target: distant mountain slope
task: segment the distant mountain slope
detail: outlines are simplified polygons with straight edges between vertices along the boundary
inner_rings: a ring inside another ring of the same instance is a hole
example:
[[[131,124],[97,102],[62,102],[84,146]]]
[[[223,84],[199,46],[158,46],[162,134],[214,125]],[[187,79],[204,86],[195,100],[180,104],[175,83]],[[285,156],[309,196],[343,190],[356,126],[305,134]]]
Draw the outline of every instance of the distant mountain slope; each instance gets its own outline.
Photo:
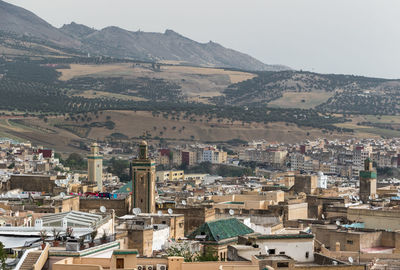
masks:
[[[77,39],[83,38],[95,32],[96,32],[96,30],[82,24],[78,24],[74,22],[73,22],[69,24],[65,24],[59,29],[63,32],[75,38],[79,38]]]
[[[288,69],[288,67],[267,65],[248,55],[226,48],[214,42],[204,43],[199,43],[185,37],[171,30],[166,30],[164,34],[160,33],[134,32],[115,27],[108,27],[98,31],[94,32],[80,39],[84,49],[93,53],[118,57],[148,58],[156,61],[167,60],[182,61],[190,64],[212,66],[238,68],[248,70],[281,70]]]
[[[54,27],[31,12],[22,8],[15,6],[0,0],[0,30],[4,32],[9,32],[14,33],[19,35],[23,35],[30,36],[53,42],[59,45],[62,45],[68,47],[77,47],[81,45],[79,41],[63,33]]]
[[[379,114],[396,115],[400,113],[400,80],[395,80],[348,75],[332,74],[321,74],[309,72],[297,71],[283,71],[279,72],[257,72],[258,76],[251,79],[230,85],[224,92],[224,96],[215,97],[213,101],[220,105],[262,106],[273,104],[273,101],[280,101],[278,104],[286,105],[294,99],[300,97],[299,104],[294,104],[294,108],[303,108],[302,104],[310,101],[316,106],[309,106],[323,112],[336,113]],[[322,94],[324,99],[319,102],[315,102]]]
[[[161,33],[132,32],[114,26],[105,28],[101,30],[96,30],[80,24],[74,23],[65,25],[59,29],[54,27],[31,12],[19,7],[12,5],[0,0],[0,31],[13,33],[18,35],[39,38],[45,41],[69,48],[77,49],[96,55],[104,55],[119,58],[131,58],[143,60],[152,60],[156,61],[165,60],[169,60],[178,61],[193,65],[214,66],[241,69],[245,70],[276,71],[289,69],[288,67],[277,65],[267,65],[248,55],[234,50],[225,48],[219,44],[211,42],[203,44],[184,37],[171,30]]]

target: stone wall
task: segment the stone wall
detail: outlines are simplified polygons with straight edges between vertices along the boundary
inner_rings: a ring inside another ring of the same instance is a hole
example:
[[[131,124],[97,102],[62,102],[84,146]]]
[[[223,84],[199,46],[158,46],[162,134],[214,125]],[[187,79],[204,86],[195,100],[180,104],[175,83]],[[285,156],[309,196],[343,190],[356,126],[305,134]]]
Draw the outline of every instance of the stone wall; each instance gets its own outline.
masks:
[[[86,198],[80,197],[80,211],[83,211],[88,212],[91,210],[99,210],[100,206],[105,206],[108,210],[112,209],[116,210],[115,211],[116,216],[122,216],[130,213],[131,205],[131,196],[126,196],[125,198],[117,199],[112,199]]]

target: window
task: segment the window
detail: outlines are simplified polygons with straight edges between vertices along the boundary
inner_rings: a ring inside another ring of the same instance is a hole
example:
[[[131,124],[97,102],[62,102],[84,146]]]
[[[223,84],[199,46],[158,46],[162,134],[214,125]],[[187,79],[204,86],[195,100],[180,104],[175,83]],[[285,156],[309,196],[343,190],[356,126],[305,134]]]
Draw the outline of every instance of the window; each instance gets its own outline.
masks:
[[[163,222],[162,220],[162,224],[166,224],[166,223],[165,219]]]
[[[273,255],[276,254],[276,249],[269,249],[268,252],[269,255]]]
[[[305,255],[306,258],[309,258],[309,252],[306,252]]]
[[[278,262],[277,265],[278,268],[288,268],[289,266],[289,262]]]
[[[122,258],[117,258],[116,261],[116,268],[119,269],[123,269],[124,267],[124,259]]]
[[[347,244],[353,244],[353,240],[347,240]]]
[[[285,251],[282,251],[278,254],[282,255],[285,255]],[[307,253],[308,253],[308,252],[307,251]]]

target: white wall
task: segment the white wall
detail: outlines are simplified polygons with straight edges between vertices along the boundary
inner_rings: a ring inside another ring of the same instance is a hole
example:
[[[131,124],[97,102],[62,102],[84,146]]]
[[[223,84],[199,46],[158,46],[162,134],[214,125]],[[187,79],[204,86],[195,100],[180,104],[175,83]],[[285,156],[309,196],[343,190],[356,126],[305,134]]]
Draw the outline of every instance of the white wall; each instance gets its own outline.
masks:
[[[265,247],[269,249],[275,249],[275,254],[279,255],[281,251],[286,253],[284,254],[291,257],[295,260],[299,262],[310,262],[314,261],[314,246],[313,241],[314,242],[312,238],[299,241],[291,240],[281,240],[283,239],[275,240],[261,240],[263,241],[258,240],[257,243],[264,253]],[[306,259],[306,251],[310,255]]]
[[[165,243],[168,239],[170,234],[170,230],[168,226],[164,227],[166,228],[158,229],[153,231],[153,239],[152,250],[155,251],[162,250]]]
[[[271,234],[271,228],[270,226],[266,226],[266,227],[261,225],[257,225],[253,223],[251,223],[249,227],[255,231],[253,232],[259,233],[263,235],[267,234]]]

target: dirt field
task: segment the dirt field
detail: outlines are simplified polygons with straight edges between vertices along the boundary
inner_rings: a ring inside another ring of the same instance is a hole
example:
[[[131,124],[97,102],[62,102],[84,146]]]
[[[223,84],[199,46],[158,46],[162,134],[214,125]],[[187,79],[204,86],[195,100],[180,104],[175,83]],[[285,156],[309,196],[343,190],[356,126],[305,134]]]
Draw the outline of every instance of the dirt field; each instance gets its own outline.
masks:
[[[303,141],[307,139],[322,138],[332,139],[337,138],[345,139],[354,137],[377,138],[382,135],[389,136],[400,136],[399,131],[383,130],[366,126],[357,126],[356,123],[362,119],[355,116],[353,122],[339,125],[357,130],[354,134],[350,133],[340,134],[336,133],[330,134],[324,134],[320,129],[312,129],[284,123],[255,124],[243,125],[239,122],[231,123],[227,121],[220,122],[214,121],[207,123],[203,121],[192,122],[185,120],[178,121],[159,117],[153,117],[151,113],[147,112],[119,111],[109,111],[102,114],[97,118],[93,115],[89,115],[94,121],[101,122],[107,121],[107,117],[116,124],[112,130],[104,127],[89,128],[86,138],[82,138],[64,129],[55,127],[56,124],[82,126],[88,122],[65,121],[64,117],[54,117],[45,122],[38,118],[25,118],[22,123],[13,121],[9,119],[0,119],[0,137],[7,137],[23,141],[30,141],[37,145],[41,145],[55,149],[59,151],[68,153],[81,151],[70,144],[79,141],[86,142],[98,139],[102,140],[114,133],[121,133],[130,138],[142,136],[146,132],[151,135],[155,144],[161,138],[178,143],[203,142],[219,142],[234,139],[253,140],[264,139],[270,142],[281,142],[294,143]]]
[[[142,136],[146,132],[152,135],[153,138],[157,136],[161,138],[187,141],[193,138],[197,141],[225,141],[238,138],[243,140],[264,139],[272,141],[287,142],[298,142],[306,138],[327,137],[339,137],[344,136],[339,134],[325,135],[318,129],[300,128],[294,125],[287,126],[285,123],[279,123],[242,125],[239,121],[232,124],[226,122],[222,123],[215,121],[208,123],[198,121],[193,122],[182,120],[178,121],[164,118],[162,116],[158,117],[154,117],[148,112],[116,111],[110,111],[103,114],[95,121],[105,121],[107,116],[111,117],[111,121],[115,122],[115,128],[111,130],[104,128],[92,128],[88,135],[89,139],[101,139],[113,133],[122,133],[130,138]],[[306,135],[309,131],[309,136]]]
[[[364,115],[356,115],[351,117],[351,122],[341,124],[337,124],[336,126],[353,129],[358,136],[367,137],[375,137],[377,138],[382,136],[387,137],[400,137],[400,131],[383,128],[376,127],[365,125],[357,125],[357,123],[367,122],[383,124],[396,125],[400,125],[400,118],[397,116],[386,116]]]
[[[207,68],[184,66],[161,66],[161,70],[156,72],[151,69],[151,65],[147,64],[134,64],[122,63],[120,64],[88,65],[80,64],[71,64],[69,69],[58,69],[62,73],[61,80],[68,80],[74,77],[81,76],[106,77],[119,76],[117,77],[131,78],[146,77],[163,79],[174,82],[182,87],[182,92],[189,97],[190,100],[195,100],[207,102],[207,97],[219,96],[224,89],[230,84],[253,78],[255,75],[251,73],[213,68]]]
[[[333,92],[319,91],[314,91],[312,92],[285,92],[282,97],[278,99],[268,103],[269,108],[270,107],[293,108],[309,109],[319,105],[323,103],[335,94]]]
[[[74,94],[72,95],[74,96],[79,96],[87,98],[114,98],[123,100],[142,101],[146,101],[146,99],[144,98],[132,96],[125,95],[121,94],[111,93],[107,92],[90,90],[87,90],[80,93]]]

